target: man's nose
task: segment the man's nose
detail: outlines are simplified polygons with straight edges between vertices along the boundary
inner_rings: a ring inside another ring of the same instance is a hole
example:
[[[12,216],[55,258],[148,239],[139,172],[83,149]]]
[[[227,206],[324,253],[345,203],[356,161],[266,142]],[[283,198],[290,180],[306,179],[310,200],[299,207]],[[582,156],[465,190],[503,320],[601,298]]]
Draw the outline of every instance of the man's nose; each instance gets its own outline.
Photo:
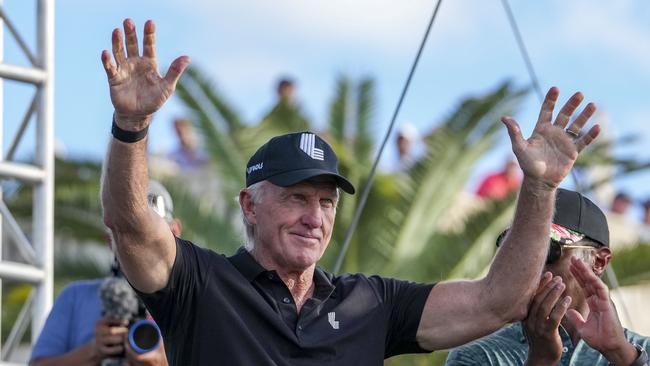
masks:
[[[323,223],[323,214],[321,206],[319,202],[317,202],[308,205],[305,209],[305,211],[302,217],[302,223],[312,228],[320,228]]]

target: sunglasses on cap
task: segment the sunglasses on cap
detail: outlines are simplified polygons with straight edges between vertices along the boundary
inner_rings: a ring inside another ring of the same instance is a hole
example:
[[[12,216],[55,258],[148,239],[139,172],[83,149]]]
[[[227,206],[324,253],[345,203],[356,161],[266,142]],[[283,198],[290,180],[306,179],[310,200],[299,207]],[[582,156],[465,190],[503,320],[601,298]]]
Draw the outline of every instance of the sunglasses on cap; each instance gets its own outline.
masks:
[[[555,263],[561,257],[563,253],[563,249],[568,249],[589,248],[595,248],[599,247],[595,244],[591,245],[583,244],[584,245],[575,244],[565,244],[555,240],[550,239],[550,247],[547,256],[546,263],[547,265]]]
[[[548,265],[554,263],[561,257],[563,253],[563,249],[577,249],[596,248],[601,246],[593,242],[593,244],[589,242],[582,244],[564,243],[558,240],[550,239],[550,244],[545,264]],[[499,235],[496,242],[498,247],[504,239],[509,229],[506,229]]]

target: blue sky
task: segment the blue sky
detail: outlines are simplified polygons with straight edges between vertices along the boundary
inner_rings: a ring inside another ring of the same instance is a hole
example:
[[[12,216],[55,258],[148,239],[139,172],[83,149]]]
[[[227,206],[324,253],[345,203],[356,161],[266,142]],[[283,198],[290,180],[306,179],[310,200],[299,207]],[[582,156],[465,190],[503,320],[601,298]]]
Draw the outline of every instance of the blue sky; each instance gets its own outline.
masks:
[[[435,1],[342,0],[312,1],[285,0],[193,1],[114,0],[110,1],[58,0],[56,6],[55,138],[70,156],[102,159],[108,138],[112,110],[100,57],[101,49],[110,49],[110,32],[128,16],[134,19],[140,31],[145,19],[156,20],[159,63],[163,72],[174,57],[185,53],[217,82],[217,86],[248,121],[253,122],[268,111],[273,102],[273,84],[279,75],[289,75],[297,80],[300,105],[318,126],[323,126],[338,74],[356,78],[371,76],[376,82],[375,136],[382,137]],[[558,85],[564,98],[579,89],[600,107],[600,119],[608,136],[638,135],[642,142],[619,151],[650,159],[644,144],[650,137],[650,95],[650,1],[511,1],[512,5],[543,88]],[[483,93],[507,78],[522,86],[530,82],[499,0],[445,0],[397,123],[412,122],[424,132],[444,117],[462,96]],[[5,82],[5,149],[31,97],[31,88]],[[151,129],[151,151],[164,152],[174,146],[170,119],[183,114],[183,107],[173,99],[158,114]],[[27,36],[27,41],[34,44],[34,1],[4,0],[5,11]],[[650,174],[643,174],[614,182],[617,188],[625,189],[638,199],[650,197]],[[497,168],[510,149],[505,132],[501,146],[483,161],[469,185],[486,172]],[[531,93],[517,119],[528,134],[532,129],[539,106],[536,96]],[[5,30],[5,63],[26,64]],[[392,150],[387,153],[383,165],[389,165],[394,154]],[[31,154],[27,143],[18,152],[24,156]]]

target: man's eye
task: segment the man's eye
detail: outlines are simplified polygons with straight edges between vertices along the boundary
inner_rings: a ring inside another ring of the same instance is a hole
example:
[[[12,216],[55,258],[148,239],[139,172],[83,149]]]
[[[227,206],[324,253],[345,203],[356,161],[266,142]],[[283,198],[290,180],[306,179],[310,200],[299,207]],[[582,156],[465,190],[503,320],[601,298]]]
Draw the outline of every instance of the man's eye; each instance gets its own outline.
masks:
[[[333,200],[329,199],[322,199],[321,201],[320,199],[321,205],[323,205],[325,207],[332,207],[334,203],[333,204]]]
[[[304,196],[299,194],[294,194],[291,196],[293,200],[302,202],[306,200]]]

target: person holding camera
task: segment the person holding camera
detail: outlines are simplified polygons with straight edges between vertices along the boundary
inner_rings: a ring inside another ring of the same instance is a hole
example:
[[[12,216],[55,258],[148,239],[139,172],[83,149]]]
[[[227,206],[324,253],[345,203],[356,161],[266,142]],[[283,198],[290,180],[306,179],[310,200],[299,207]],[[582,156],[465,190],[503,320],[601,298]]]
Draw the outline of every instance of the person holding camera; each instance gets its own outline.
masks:
[[[33,348],[30,360],[30,366],[48,366],[63,365],[94,366],[102,364],[108,359],[125,359],[121,366],[168,366],[163,343],[154,350],[142,353],[134,351],[127,340],[129,321],[103,315],[114,313],[106,310],[106,302],[99,293],[105,288],[106,278],[76,281],[64,288],[57,299]],[[150,180],[147,195],[150,208],[167,222],[173,235],[180,235],[181,228],[180,221],[172,217],[173,203],[167,190],[158,182]],[[133,301],[137,301],[132,289],[126,283],[121,292],[130,291]],[[119,274],[119,268],[114,268],[114,275]]]

